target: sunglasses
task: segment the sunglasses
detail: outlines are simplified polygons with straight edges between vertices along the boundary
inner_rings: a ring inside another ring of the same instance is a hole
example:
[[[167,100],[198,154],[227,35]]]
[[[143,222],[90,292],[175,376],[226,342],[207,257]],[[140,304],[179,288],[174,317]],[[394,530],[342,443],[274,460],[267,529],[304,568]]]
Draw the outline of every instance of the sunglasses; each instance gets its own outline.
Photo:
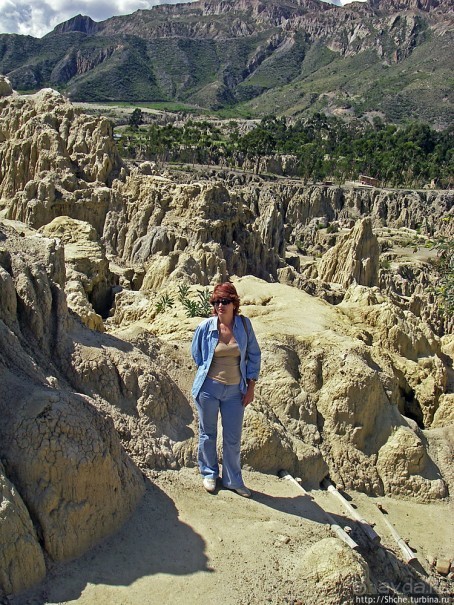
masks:
[[[226,298],[222,298],[212,302],[213,307],[214,306],[218,306],[221,304],[224,306],[228,305],[233,302],[231,299]]]

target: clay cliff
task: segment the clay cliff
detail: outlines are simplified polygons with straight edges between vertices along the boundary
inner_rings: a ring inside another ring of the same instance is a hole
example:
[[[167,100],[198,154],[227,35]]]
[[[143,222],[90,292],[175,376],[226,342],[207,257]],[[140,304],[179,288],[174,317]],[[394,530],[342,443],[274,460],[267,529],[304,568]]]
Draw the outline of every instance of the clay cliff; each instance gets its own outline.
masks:
[[[400,192],[253,181],[233,184],[217,179],[177,180],[170,171],[158,174],[147,165],[126,167],[118,157],[107,120],[85,116],[53,90],[30,96],[11,95],[0,100],[0,479],[2,501],[0,523],[0,587],[6,593],[19,592],[41,580],[49,563],[76,556],[119,527],[141,497],[144,487],[143,471],[196,465],[197,422],[189,392],[194,369],[188,351],[192,333],[201,317],[188,317],[179,299],[179,286],[185,284],[191,297],[220,280],[233,279],[240,293],[243,313],[252,318],[263,353],[263,370],[254,404],[246,409],[243,464],[258,471],[273,473],[284,467],[315,487],[328,475],[340,487],[428,502],[446,498],[452,486],[447,447],[432,448],[433,439],[448,445],[452,414],[452,365],[448,319],[435,322],[436,312],[421,278],[415,281],[380,265],[387,247],[421,223],[432,232],[451,228],[442,218],[452,216],[452,193],[438,191]],[[431,275],[431,264],[420,259],[414,268]]]

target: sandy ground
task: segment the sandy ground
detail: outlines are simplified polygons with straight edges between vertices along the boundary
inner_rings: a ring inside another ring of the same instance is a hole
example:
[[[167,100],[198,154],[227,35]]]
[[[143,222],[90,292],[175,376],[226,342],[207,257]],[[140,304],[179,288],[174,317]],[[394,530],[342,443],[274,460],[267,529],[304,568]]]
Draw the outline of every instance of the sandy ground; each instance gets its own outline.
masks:
[[[42,585],[32,592],[10,601],[14,605],[70,604],[87,605],[205,605],[289,604],[317,602],[300,579],[300,561],[307,549],[321,539],[334,536],[319,506],[331,511],[339,525],[353,527],[352,537],[359,539],[361,533],[339,503],[326,491],[316,490],[307,495],[294,483],[274,476],[245,471],[245,481],[254,492],[252,500],[244,499],[229,490],[220,489],[213,495],[204,492],[196,468],[149,475],[145,496],[132,516],[119,532],[93,549],[80,559],[53,567]],[[380,516],[376,503],[382,503],[390,520],[419,557],[409,572],[418,571],[424,582],[429,582],[427,556],[453,556],[452,507],[447,502],[425,505],[382,498],[375,499],[356,493],[350,495],[359,512],[370,522],[374,522],[383,544],[375,554],[360,546],[360,552],[368,561],[377,581],[387,565],[403,569],[400,552]],[[448,579],[438,578],[438,589],[448,590]]]

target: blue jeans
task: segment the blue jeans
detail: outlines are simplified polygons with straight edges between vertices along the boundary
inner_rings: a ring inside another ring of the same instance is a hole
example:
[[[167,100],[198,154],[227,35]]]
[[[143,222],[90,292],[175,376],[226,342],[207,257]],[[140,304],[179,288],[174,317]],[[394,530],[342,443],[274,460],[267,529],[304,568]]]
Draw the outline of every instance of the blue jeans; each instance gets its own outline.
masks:
[[[220,410],[223,430],[223,459],[222,482],[224,486],[233,489],[244,486],[241,472],[240,455],[241,438],[244,410],[240,385],[226,385],[207,377],[204,382],[195,401],[199,417],[199,440],[198,459],[200,471],[203,477],[215,478],[219,477],[219,468],[216,445],[217,439],[218,414]]]

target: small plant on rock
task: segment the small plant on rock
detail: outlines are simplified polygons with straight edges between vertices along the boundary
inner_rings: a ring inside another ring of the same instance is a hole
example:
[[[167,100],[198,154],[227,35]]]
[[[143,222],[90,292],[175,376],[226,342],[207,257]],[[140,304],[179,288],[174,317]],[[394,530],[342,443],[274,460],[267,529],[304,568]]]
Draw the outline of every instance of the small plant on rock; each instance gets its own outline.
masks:
[[[181,303],[185,310],[187,317],[207,317],[211,316],[210,291],[207,287],[206,289],[197,291],[197,299],[190,298],[190,285],[186,283],[178,284],[178,293],[177,297],[179,302]],[[175,302],[173,298],[167,294],[163,294],[158,299],[155,306],[157,313],[161,313],[168,309],[173,308],[175,304]]]
[[[188,296],[190,287],[188,283],[178,284],[178,300],[182,303]]]
[[[201,317],[209,317],[211,314],[211,306],[210,299],[211,295],[209,289],[206,288],[202,291],[198,292],[199,302],[199,306],[201,313],[202,311]]]
[[[185,309],[187,317],[195,317],[199,316],[199,307],[198,302],[187,298],[182,301],[182,303]]]
[[[295,241],[295,245],[297,249],[298,252],[302,254],[306,254],[306,248],[303,241],[298,239],[298,240]]]
[[[167,294],[163,294],[165,295],[161,295],[156,304],[156,310],[159,314],[160,313],[164,311],[168,308],[172,308],[174,305],[174,299]]]
[[[208,289],[202,291],[198,291],[198,300],[194,300],[187,298],[189,297],[179,298],[184,307],[188,317],[209,317],[211,314],[210,293]]]

